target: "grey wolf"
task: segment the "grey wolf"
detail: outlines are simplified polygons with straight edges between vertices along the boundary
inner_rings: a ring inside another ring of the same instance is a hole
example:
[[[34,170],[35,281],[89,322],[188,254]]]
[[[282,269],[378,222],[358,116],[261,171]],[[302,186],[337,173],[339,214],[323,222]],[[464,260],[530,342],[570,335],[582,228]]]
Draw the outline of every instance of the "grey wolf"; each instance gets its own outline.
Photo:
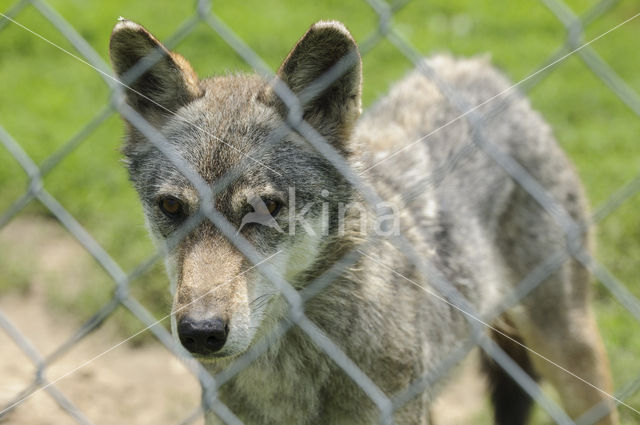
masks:
[[[430,81],[418,72],[410,73],[361,117],[361,63],[355,42],[342,23],[318,22],[300,39],[284,61],[273,82],[255,75],[235,74],[199,79],[185,58],[168,50],[141,25],[120,19],[111,35],[110,54],[116,74],[126,81],[127,71],[154,51],[162,53],[160,60],[128,86],[126,103],[164,136],[164,142],[210,186],[225,180],[211,205],[204,205],[196,185],[125,115],[127,134],[123,150],[130,177],[140,197],[153,239],[167,250],[167,271],[175,288],[172,330],[181,343],[212,373],[220,372],[287,317],[288,307],[280,293],[218,228],[206,219],[194,226],[172,247],[166,242],[191,217],[212,206],[265,258],[299,291],[374,234],[361,220],[374,213],[359,191],[291,125],[289,108],[275,90],[279,81],[302,99],[302,116],[354,170],[365,170],[378,159],[456,117],[459,113]],[[528,193],[479,148],[451,162],[460,150],[473,145],[469,123],[460,119],[428,139],[397,154],[361,175],[387,201],[398,204],[399,232],[466,298],[481,317],[493,311],[507,293],[552,252],[566,247],[567,240],[558,224]],[[305,304],[305,315],[390,397],[430,372],[469,337],[469,326],[462,313],[423,290],[437,291],[432,282],[386,237],[366,246],[361,257]],[[612,392],[608,363],[589,303],[589,273],[576,261],[570,258],[521,301],[495,320],[492,337],[534,379],[545,378],[558,390],[567,413],[575,419],[601,401],[612,409],[598,424],[617,424],[615,408],[606,395],[526,351],[517,341],[556,362],[603,391]],[[379,413],[372,400],[301,330],[294,325],[258,358],[221,387],[218,396],[245,424],[377,424]],[[572,166],[555,141],[550,128],[523,97],[517,95],[498,118],[486,124],[485,135],[493,144],[520,163],[586,232],[578,249],[590,249],[586,196]],[[428,64],[474,106],[509,86],[507,79],[484,59],[429,58]],[[485,358],[497,424],[526,424],[531,400],[495,362]],[[440,386],[433,385],[394,412],[395,424],[427,424],[430,405]],[[252,209],[248,200],[256,193],[281,230],[242,220]],[[316,83],[346,56],[356,57],[322,87]],[[213,412],[206,412],[207,424],[221,423]],[[428,179],[443,168],[447,172],[435,183]],[[304,220],[287,220],[304,209]],[[345,212],[344,205],[366,205]]]

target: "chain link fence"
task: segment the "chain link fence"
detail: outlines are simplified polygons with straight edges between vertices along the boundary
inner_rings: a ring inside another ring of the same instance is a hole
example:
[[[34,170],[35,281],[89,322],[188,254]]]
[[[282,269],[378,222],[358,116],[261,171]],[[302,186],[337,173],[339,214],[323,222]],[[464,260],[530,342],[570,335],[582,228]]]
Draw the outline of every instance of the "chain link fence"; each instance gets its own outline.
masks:
[[[100,55],[95,52],[89,43],[44,0],[21,0],[3,12],[0,22],[0,34],[9,25],[21,25],[19,17],[25,9],[34,8],[75,48],[75,52],[67,52],[94,69],[112,92],[112,101],[61,148],[38,165],[3,127],[0,116],[0,141],[28,176],[29,188],[4,211],[0,212],[0,228],[4,227],[32,202],[39,202],[68,230],[113,280],[115,287],[112,298],[55,350],[47,355],[39,353],[8,316],[0,311],[0,326],[33,363],[36,369],[32,382],[1,407],[0,418],[11,420],[12,411],[33,394],[44,391],[79,424],[92,423],[56,385],[66,374],[52,382],[46,378],[47,369],[111,317],[120,305],[132,313],[154,336],[192,371],[202,385],[204,409],[212,411],[227,424],[243,423],[217,396],[217,389],[236,375],[267,350],[270,343],[294,326],[299,328],[357,384],[380,410],[380,423],[392,424],[394,412],[438,381],[476,346],[504,368],[557,424],[593,424],[606,414],[606,406],[595,406],[575,423],[498,345],[484,335],[485,325],[527,295],[571,257],[583,264],[629,312],[636,320],[640,322],[640,300],[602,264],[582,250],[561,249],[535,268],[504,301],[491,317],[480,316],[461,293],[401,235],[389,237],[391,241],[431,283],[438,293],[433,295],[466,314],[471,331],[469,340],[451,353],[443,363],[396,394],[386,394],[318,326],[305,315],[305,302],[324,289],[343,271],[358,261],[369,241],[350,252],[302,291],[298,291],[245,239],[237,235],[237,229],[215,210],[202,212],[191,218],[168,244],[175,244],[203,220],[209,220],[230,240],[238,241],[236,247],[277,289],[288,303],[289,313],[287,320],[281,321],[271,334],[259,341],[223,371],[213,376],[198,363],[189,360],[190,354],[176,342],[159,321],[129,291],[130,283],[149,271],[165,254],[160,251],[130,271],[125,271],[44,186],[42,179],[114,113],[119,112],[185,175],[207,204],[237,176],[224,176],[221,184],[210,187],[172,147],[157,130],[123,101],[124,90]],[[498,93],[484,103],[490,106],[489,112],[481,113],[478,106],[473,107],[422,60],[422,54],[401,36],[394,26],[393,17],[409,2],[400,0],[390,4],[377,0],[365,0],[378,17],[378,28],[359,44],[364,62],[368,52],[385,40],[390,43],[436,86],[472,129],[473,143],[438,171],[445,174],[452,165],[476,148],[483,150],[537,201],[556,220],[570,241],[584,231],[527,171],[524,167],[495,147],[484,135],[484,126],[501,115],[516,93],[529,91],[556,69],[555,65],[570,56],[579,56],[586,68],[604,83],[635,115],[640,115],[640,96],[589,46],[593,40],[585,40],[584,30],[618,3],[614,0],[600,1],[579,17],[560,0],[540,0],[566,28],[565,42],[535,72],[505,92]],[[319,152],[373,205],[384,201],[375,191],[316,130],[293,112],[300,111],[301,100],[284,84],[277,84],[274,90],[290,111],[287,124],[298,132]],[[265,79],[274,78],[274,72],[216,13],[216,8],[208,1],[199,1],[190,16],[165,43],[169,49],[193,32],[196,26],[205,24]],[[640,191],[639,175],[618,190],[591,215],[592,223],[599,222]],[[633,409],[624,402],[640,388],[640,376],[630,378],[613,396],[617,403]],[[341,67],[336,66],[318,82],[316,89],[326,87],[342,74]],[[127,75],[127,81],[134,81],[154,64],[147,61]],[[187,416],[182,424],[192,423],[202,416],[203,408],[199,408]],[[434,185],[442,177],[433,175]]]

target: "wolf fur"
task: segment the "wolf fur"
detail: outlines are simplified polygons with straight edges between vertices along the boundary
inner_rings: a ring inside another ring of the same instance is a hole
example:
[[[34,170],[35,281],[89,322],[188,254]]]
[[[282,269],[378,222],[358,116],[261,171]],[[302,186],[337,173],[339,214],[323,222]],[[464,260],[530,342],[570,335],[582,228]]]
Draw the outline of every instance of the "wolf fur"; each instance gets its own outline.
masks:
[[[346,209],[345,205],[366,205],[360,193],[293,128],[289,105],[277,95],[276,85],[255,75],[225,75],[200,80],[185,59],[167,49],[140,25],[120,19],[113,32],[109,49],[116,74],[126,81],[127,71],[154,51],[162,53],[159,60],[129,86],[126,102],[162,134],[171,148],[207,183],[227,182],[215,198],[215,209],[237,228],[250,210],[248,193],[275,200],[282,206],[276,218],[278,226],[245,225],[239,233],[288,280],[300,292],[354,248],[362,249],[360,258],[305,304],[304,314],[390,397],[432,371],[469,337],[469,324],[462,313],[427,292],[439,292],[398,247],[385,237],[366,245],[374,230],[360,220],[375,215],[371,207]],[[379,159],[451,121],[460,114],[428,78],[414,70],[360,117],[361,65],[354,40],[341,23],[318,22],[301,38],[279,69],[277,79],[303,100],[301,114],[349,164],[383,199],[397,206],[398,231],[465,297],[479,315],[489,315],[518,282],[555,251],[567,247],[563,229],[518,183],[472,142],[472,129],[463,118],[367,171]],[[225,322],[226,342],[218,352],[195,356],[213,375],[226,368],[288,316],[287,303],[275,288],[215,226],[205,219],[170,248],[166,241],[186,219],[204,208],[197,187],[125,116],[127,135],[124,152],[131,179],[139,194],[152,235],[168,251],[167,268],[175,289],[173,331],[185,318]],[[218,397],[246,424],[378,424],[379,411],[363,390],[300,329],[295,326],[271,343],[266,351],[219,389]],[[529,295],[495,321],[494,326],[606,392],[613,391],[606,357],[589,305],[589,274],[576,260],[568,260]],[[549,127],[524,97],[516,96],[498,117],[485,124],[484,135],[496,147],[519,162],[579,224],[587,225],[587,209],[584,192],[573,168],[556,143]],[[614,406],[605,395],[496,333],[496,341],[529,373],[549,380],[555,386],[570,417],[576,418],[601,401],[612,409],[598,424],[617,424]],[[509,82],[484,59],[459,59],[436,55],[427,64],[473,106],[508,88]],[[525,424],[531,402],[513,379],[489,358],[486,362],[498,424]],[[394,412],[395,424],[427,424],[430,404],[440,385],[434,385]],[[338,77],[318,89],[313,84],[349,54]],[[180,203],[180,217],[169,216],[159,207],[168,196]],[[220,422],[213,412],[206,412],[207,424]],[[580,250],[589,246],[588,227]]]

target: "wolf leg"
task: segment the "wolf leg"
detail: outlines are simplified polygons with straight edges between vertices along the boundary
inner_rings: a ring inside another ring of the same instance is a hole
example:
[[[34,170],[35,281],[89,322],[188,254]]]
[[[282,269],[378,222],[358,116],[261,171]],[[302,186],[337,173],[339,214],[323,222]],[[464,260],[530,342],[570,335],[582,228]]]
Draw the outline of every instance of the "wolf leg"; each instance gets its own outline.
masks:
[[[556,291],[555,299],[536,297],[534,290],[532,303],[527,303],[527,311],[520,315],[515,315],[518,331],[523,337],[525,344],[536,353],[529,354],[536,370],[555,387],[560,394],[565,410],[575,420],[598,404],[603,410],[597,425],[613,425],[618,424],[617,414],[614,401],[611,397],[613,389],[608,360],[589,302],[588,291],[584,291],[589,279],[589,273],[574,260],[569,260],[555,276],[543,283],[545,287],[565,288],[565,291]],[[543,293],[550,294],[543,289]]]
[[[494,411],[494,424],[499,425],[525,425],[529,418],[533,401],[530,397],[513,379],[504,369],[482,351],[481,355],[482,367],[488,379],[491,401]],[[527,350],[516,342],[504,336],[506,334],[517,341],[521,342],[520,337],[508,333],[500,328],[500,332],[492,331],[491,337],[497,345],[511,357],[522,369],[534,379],[538,378]]]

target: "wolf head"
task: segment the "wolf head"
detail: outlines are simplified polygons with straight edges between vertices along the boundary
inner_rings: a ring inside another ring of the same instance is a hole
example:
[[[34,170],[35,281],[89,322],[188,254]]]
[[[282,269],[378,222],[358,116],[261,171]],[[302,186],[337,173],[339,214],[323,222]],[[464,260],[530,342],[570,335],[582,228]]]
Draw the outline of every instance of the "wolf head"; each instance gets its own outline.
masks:
[[[181,56],[168,50],[141,25],[122,19],[114,27],[110,44],[110,55],[116,74],[126,86],[124,103],[120,108],[128,129],[123,150],[131,179],[141,199],[148,225],[156,242],[167,251],[167,268],[175,290],[172,328],[186,348],[203,359],[236,355],[246,350],[257,337],[286,312],[286,306],[271,283],[261,275],[237,248],[239,241],[225,235],[205,216],[212,211],[225,219],[263,258],[267,258],[287,280],[300,288],[324,251],[329,250],[338,225],[335,207],[352,199],[353,190],[341,175],[293,129],[292,123],[304,119],[334,148],[348,158],[352,155],[350,137],[360,110],[361,63],[354,40],[342,24],[335,22],[320,22],[312,26],[287,56],[273,81],[266,81],[256,75],[223,76],[199,80],[189,63]],[[213,192],[213,197],[204,196],[196,181],[204,182]],[[248,214],[270,214],[270,220],[247,220]],[[322,205],[330,205],[329,219],[321,225]]]

